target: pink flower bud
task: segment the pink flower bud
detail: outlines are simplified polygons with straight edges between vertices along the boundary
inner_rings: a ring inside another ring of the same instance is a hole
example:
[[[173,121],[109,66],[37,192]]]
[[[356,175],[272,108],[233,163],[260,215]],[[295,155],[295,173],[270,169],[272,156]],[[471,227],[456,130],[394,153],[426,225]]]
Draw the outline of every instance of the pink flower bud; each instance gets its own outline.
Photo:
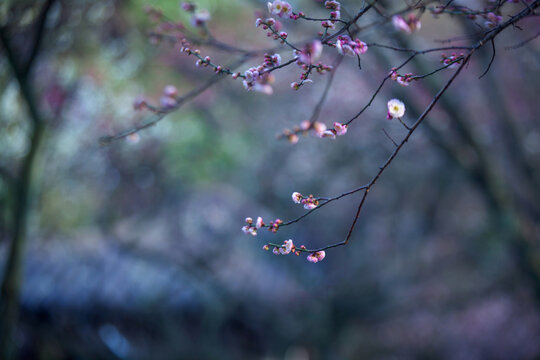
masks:
[[[169,97],[173,98],[177,96],[178,92],[176,87],[172,85],[168,85],[164,88],[163,93],[163,95]]]

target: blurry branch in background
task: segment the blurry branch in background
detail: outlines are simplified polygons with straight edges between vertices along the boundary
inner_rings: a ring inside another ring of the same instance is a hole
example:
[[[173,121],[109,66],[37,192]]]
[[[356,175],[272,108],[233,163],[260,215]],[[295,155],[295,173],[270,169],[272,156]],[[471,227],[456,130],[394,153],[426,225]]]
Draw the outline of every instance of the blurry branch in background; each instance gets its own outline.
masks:
[[[14,179],[13,175],[5,168],[4,167],[0,167],[0,180],[2,180],[9,184],[10,185],[13,183]]]
[[[144,106],[154,113],[151,118],[127,130],[122,131],[114,135],[102,137],[100,140],[100,145],[107,145],[114,141],[122,139],[136,134],[142,130],[155,125],[170,113],[179,109],[185,103],[195,98],[209,88],[220,81],[225,77],[221,74],[216,74],[199,87],[175,99],[175,103],[169,107],[165,108],[160,108],[145,104]],[[247,57],[244,56],[231,65],[230,68],[235,69],[246,61]]]
[[[12,72],[19,86],[21,95],[27,107],[29,119],[31,123],[29,151],[22,159],[20,167],[17,173],[13,175],[13,181],[11,185],[14,196],[11,220],[11,241],[4,268],[0,294],[0,358],[8,360],[15,356],[14,336],[18,320],[20,290],[22,279],[21,271],[23,259],[24,247],[26,240],[29,209],[31,198],[32,174],[45,129],[45,121],[42,117],[38,106],[31,78],[32,70],[40,51],[46,20],[54,0],[48,0],[42,7],[34,26],[32,35],[33,41],[25,57],[23,51],[14,49],[12,38],[17,30],[4,27],[0,28],[0,39],[2,43],[2,49],[7,59]]]

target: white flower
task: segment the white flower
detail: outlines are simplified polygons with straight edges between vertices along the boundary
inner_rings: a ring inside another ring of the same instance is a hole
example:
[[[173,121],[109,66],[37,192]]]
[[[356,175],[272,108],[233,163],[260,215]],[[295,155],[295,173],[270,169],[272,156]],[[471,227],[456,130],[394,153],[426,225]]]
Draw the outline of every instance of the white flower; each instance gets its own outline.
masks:
[[[301,193],[297,192],[293,192],[292,195],[292,199],[294,203],[299,204],[300,204],[303,197]]]
[[[280,249],[279,247],[279,252],[283,255],[289,254],[293,249],[294,245],[292,240],[290,239],[285,241],[284,240],[284,244]]]
[[[279,66],[281,63],[281,56],[277,53],[272,56],[272,61],[274,65],[275,66]]]
[[[405,112],[405,106],[403,102],[397,99],[390,99],[387,104],[389,117],[394,118],[400,118],[404,116]]]
[[[191,21],[192,25],[198,27],[203,26],[209,21],[211,17],[209,12],[206,10],[200,10],[192,16]]]
[[[315,209],[317,206],[318,205],[312,202],[307,202],[305,203],[304,204],[304,209],[309,210]]]
[[[318,134],[321,138],[323,138],[327,137],[335,140],[336,136],[335,130],[326,130]]]
[[[256,223],[256,228],[259,229],[264,226],[264,223],[262,217],[258,217]]]
[[[292,13],[292,9],[291,5],[287,2],[279,0],[275,0],[275,1],[267,3],[268,9],[269,12],[275,15],[277,15],[281,17],[286,16],[290,16]]]

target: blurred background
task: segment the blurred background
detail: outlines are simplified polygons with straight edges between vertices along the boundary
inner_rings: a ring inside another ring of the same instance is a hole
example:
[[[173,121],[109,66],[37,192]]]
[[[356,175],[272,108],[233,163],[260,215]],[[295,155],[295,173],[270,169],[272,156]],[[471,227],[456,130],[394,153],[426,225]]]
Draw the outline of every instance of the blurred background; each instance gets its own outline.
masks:
[[[407,133],[398,122],[386,121],[386,101],[398,97],[408,105],[404,120],[411,124],[454,71],[447,70],[406,87],[388,81],[372,105],[337,141],[306,135],[295,146],[275,136],[311,117],[329,77],[314,75],[314,83],[293,92],[288,85],[301,74],[297,66],[276,73],[273,95],[245,91],[240,81],[226,78],[136,137],[101,146],[98,139],[141,124],[150,114],[132,109],[134,100],[141,96],[156,105],[165,85],[175,85],[183,95],[213,76],[211,69],[194,67],[195,59],[179,52],[179,45],[147,36],[156,27],[145,11],[146,4],[160,8],[172,21],[190,22],[176,0],[6,1],[0,4],[3,38],[10,41],[15,63],[23,69],[38,28],[43,39],[24,83],[17,80],[3,44],[0,63],[0,275],[16,267],[10,247],[18,219],[13,209],[23,208],[27,216],[16,277],[20,292],[18,313],[2,308],[5,325],[12,316],[20,320],[11,337],[19,359],[536,359],[540,357],[540,206],[539,39],[513,48],[538,32],[538,19],[524,19],[518,28],[509,28],[496,39],[496,57],[488,74],[479,80],[491,58],[490,46],[479,51],[371,192],[349,245],[328,251],[324,262],[312,264],[303,256],[276,256],[261,249],[265,243],[289,239],[312,248],[343,240],[353,219],[360,193],[333,203],[294,225],[253,237],[240,232],[246,216],[290,220],[305,212],[290,199],[292,191],[332,197],[367,183],[394,149],[384,130],[397,141]],[[327,125],[348,120],[364,106],[389,70],[405,61],[407,54],[372,46],[363,57],[360,71],[355,58],[348,56],[336,70],[334,81],[318,119]],[[421,17],[422,29],[411,35],[399,33],[388,20],[357,35],[363,41],[420,49],[450,45],[469,45],[478,40],[480,19],[473,21],[442,15],[435,19],[427,10]],[[248,49],[266,49],[277,44],[253,26],[257,12],[267,14],[265,1],[200,0],[197,5],[210,11],[209,31],[222,42]],[[321,28],[319,24],[285,20],[283,26],[292,42],[308,39]],[[440,53],[431,53],[411,61],[402,71],[422,75],[440,66]],[[329,16],[320,1],[291,1],[293,8],[315,17]],[[240,56],[201,45],[200,50],[220,64],[233,63]],[[24,89],[29,89],[44,131],[36,148],[33,135],[37,131]],[[32,154],[28,206],[21,206],[22,174]],[[379,8],[388,13],[405,7],[405,1],[382,1]],[[342,15],[356,13],[363,2],[344,0]],[[381,21],[381,16],[370,10],[358,24]],[[243,71],[262,62],[262,56],[249,59],[237,69]],[[515,14],[524,4],[506,4],[502,14]],[[337,53],[325,47],[322,60],[332,64]],[[466,1],[470,8],[484,8],[488,1]],[[38,26],[45,6],[50,6],[40,31]],[[292,51],[283,47],[282,59],[291,59]],[[4,280],[3,301],[12,295]]]

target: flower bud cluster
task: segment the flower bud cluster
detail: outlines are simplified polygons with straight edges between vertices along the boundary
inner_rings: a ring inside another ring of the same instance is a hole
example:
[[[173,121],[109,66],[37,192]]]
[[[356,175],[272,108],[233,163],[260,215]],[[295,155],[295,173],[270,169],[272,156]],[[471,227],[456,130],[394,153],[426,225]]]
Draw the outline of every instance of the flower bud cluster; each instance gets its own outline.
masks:
[[[319,205],[319,200],[313,197],[313,195],[309,195],[308,197],[304,197],[301,193],[297,192],[293,192],[291,196],[292,199],[294,203],[298,204],[302,204],[306,210],[311,210],[315,208]]]
[[[322,138],[328,138],[335,139],[337,135],[338,136],[341,136],[346,134],[348,129],[348,125],[339,123],[340,122],[334,122],[334,128],[332,129],[326,129],[324,130],[320,129],[318,133],[318,136]],[[326,126],[323,127],[326,128]]]
[[[324,124],[316,122],[312,122],[307,120],[301,122],[299,126],[295,126],[292,131],[286,128],[277,138],[286,138],[290,143],[295,144],[299,141],[299,134],[303,135],[307,135],[308,131],[313,129],[315,125],[319,126]]]
[[[347,124],[342,124],[338,122],[334,122],[334,128],[329,130],[325,124],[317,121],[313,122],[306,120],[301,122],[299,126],[295,126],[292,131],[289,129],[285,129],[282,133],[278,135],[278,139],[282,138],[286,138],[290,143],[295,144],[299,141],[299,135],[305,136],[312,129],[316,135],[321,138],[328,137],[334,139],[338,136],[346,135],[348,128]]]
[[[190,2],[183,2],[181,5],[181,7],[184,11],[192,13],[196,10],[196,5]]]
[[[264,57],[264,63],[256,67],[252,67],[245,71],[243,76],[245,80],[243,82],[244,88],[249,91],[253,90],[265,93],[269,95],[273,93],[271,85],[274,81],[274,77],[268,70],[276,67],[281,64],[281,56],[278,54],[271,55],[265,54]]]
[[[267,37],[271,37],[275,40],[280,40],[281,43],[285,43],[288,36],[287,32],[279,31],[281,26],[279,22],[272,18],[268,18],[264,20],[258,17],[255,22],[255,27],[262,27],[263,30],[270,30],[266,33]]]
[[[196,4],[189,2],[183,2],[181,5],[182,10],[192,14],[191,20],[191,24],[195,27],[204,27],[210,19],[210,15],[208,11],[204,9],[197,11],[197,7]]]
[[[255,223],[256,224],[253,224],[253,220],[250,216],[245,219],[246,224],[243,228],[242,226],[242,231],[246,234],[250,234],[254,236],[258,235],[257,234],[257,230],[265,226],[265,225],[262,218],[258,217]]]
[[[174,108],[177,104],[177,100],[176,98],[178,94],[178,92],[175,86],[171,85],[167,85],[163,90],[162,95],[160,98],[160,104],[162,108],[166,109],[170,109]]]
[[[326,29],[335,29],[335,25],[336,21],[340,19],[340,3],[337,1],[330,0],[332,1],[325,1],[325,4],[324,4],[327,9],[331,10],[330,15],[330,19],[326,20],[321,23],[321,26]]]
[[[492,28],[500,24],[503,19],[503,17],[498,14],[499,10],[498,9],[502,5],[500,1],[499,4],[494,4],[482,10],[474,10],[468,7],[459,5],[450,6],[446,6],[440,5],[429,9],[435,17],[436,16],[444,12],[453,15],[458,15],[465,16],[471,20],[475,20],[479,15],[485,19],[484,25],[489,28]],[[507,0],[508,3],[517,3],[524,0]]]
[[[292,238],[284,241],[283,245],[266,244],[263,246],[263,250],[269,251],[271,245],[273,246],[272,253],[276,255],[283,255],[294,254],[298,256],[303,252],[307,252],[308,251],[304,245],[302,245],[298,248],[294,245]],[[325,251],[319,251],[310,253],[307,257],[308,262],[316,263],[322,261],[325,257]]]
[[[292,82],[290,86],[293,90],[298,90],[302,85],[307,84],[313,82],[308,78],[314,69],[317,73],[321,75],[325,73],[334,70],[332,66],[320,63],[314,64],[312,63],[321,56],[322,48],[322,44],[317,40],[307,44],[302,51],[293,50],[293,54],[296,58],[296,64],[304,71],[300,76],[300,82]]]
[[[279,247],[274,245],[273,252],[276,255],[285,255],[293,253],[294,254],[299,255],[301,251],[297,251],[292,239],[284,240],[284,244]]]
[[[232,78],[235,79],[239,77],[245,77],[239,73],[234,73],[230,70],[219,65],[212,63],[211,57],[207,56],[203,57],[199,49],[192,49],[190,44],[186,39],[182,39],[182,46],[180,49],[181,52],[197,57],[198,60],[194,63],[198,67],[210,67],[218,74],[224,74],[231,75]]]
[[[360,39],[353,40],[347,35],[338,36],[338,40],[336,41],[335,46],[341,55],[349,55],[354,56],[363,54],[369,49],[366,43],[359,40]]]
[[[458,66],[462,61],[464,57],[464,54],[462,53],[458,55],[456,53],[452,53],[449,57],[445,53],[441,54],[441,62],[445,65],[450,65],[449,68],[454,68]]]
[[[275,233],[278,231],[280,225],[283,224],[283,221],[279,219],[270,222],[269,225],[266,225],[263,220],[262,217],[258,217],[254,224],[252,217],[247,217],[245,220],[246,224],[241,230],[246,234],[250,234],[256,236],[258,230],[264,227],[268,227],[269,231]]]
[[[486,20],[485,19],[484,25],[489,28],[493,28],[497,26],[502,22],[503,18],[503,17],[492,12],[490,12],[483,16]]]
[[[270,221],[269,227],[269,231],[273,232],[271,233],[276,233],[279,229],[279,228],[281,224],[282,226],[283,222],[281,219],[277,219],[273,221]]]
[[[391,80],[395,81],[399,84],[403,86],[407,86],[409,85],[411,81],[415,80],[415,79],[412,73],[406,73],[408,74],[401,75],[397,72],[396,68],[392,68],[389,75]]]
[[[319,252],[310,253],[312,254],[308,255],[307,259],[309,262],[316,263],[322,261],[325,257],[325,251],[317,251]]]
[[[411,13],[406,18],[396,15],[392,17],[392,22],[396,30],[398,30],[410,34],[421,29],[421,24],[420,20],[416,16],[416,15]]]

